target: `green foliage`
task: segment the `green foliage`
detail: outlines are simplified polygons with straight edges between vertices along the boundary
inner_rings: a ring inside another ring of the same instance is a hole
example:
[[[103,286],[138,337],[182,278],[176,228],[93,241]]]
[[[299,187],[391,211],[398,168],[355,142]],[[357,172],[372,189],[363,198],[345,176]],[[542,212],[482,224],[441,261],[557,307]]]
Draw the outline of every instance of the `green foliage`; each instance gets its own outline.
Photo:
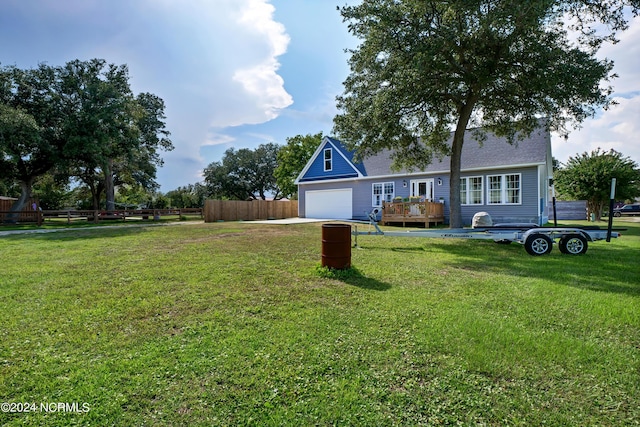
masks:
[[[0,176],[5,180],[20,184],[21,193],[17,202],[12,206],[12,210],[21,210],[31,195],[32,187],[35,179],[52,169],[61,156],[61,148],[65,142],[59,131],[59,123],[62,118],[56,106],[59,95],[54,91],[55,75],[53,68],[42,64],[37,69],[23,70],[13,67],[4,67],[0,69]]]
[[[147,205],[150,198],[150,193],[142,187],[137,185],[122,185],[118,187],[115,195],[116,205],[119,208],[123,206],[130,207],[140,208]]]
[[[392,150],[391,156],[396,168],[421,169],[435,158],[451,154],[451,227],[461,227],[459,176],[464,130],[475,125],[514,142],[525,137],[540,124],[539,117],[545,117],[544,126],[564,133],[568,124],[579,122],[594,114],[596,108],[609,105],[611,88],[600,84],[609,80],[612,62],[595,58],[595,49],[601,39],[589,29],[597,20],[612,24],[613,30],[623,28],[615,7],[624,2],[614,0],[599,7],[593,2],[535,0],[467,1],[364,0],[360,5],[342,7],[340,11],[351,32],[363,42],[350,53],[351,73],[344,83],[345,93],[337,98],[340,111],[334,121],[336,134],[362,157],[378,153],[384,149]],[[579,17],[584,36],[576,43],[568,39],[565,25],[566,13]],[[481,130],[476,137],[482,139]]]
[[[0,149],[1,175],[4,179],[15,176],[20,176],[21,173],[29,173],[31,168],[35,167],[37,160],[42,161],[44,157],[51,154],[47,146],[42,147],[41,129],[32,115],[19,108],[14,108],[0,103]],[[32,160],[31,157],[38,158]]]
[[[355,267],[351,267],[346,269],[335,269],[327,267],[323,267],[320,263],[315,267],[315,271],[318,277],[329,279],[345,280],[356,277],[361,275]]]
[[[147,203],[147,208],[152,209],[163,209],[171,207],[171,199],[165,195],[159,193],[152,196]]]
[[[280,148],[277,158],[277,166],[274,172],[276,178],[276,182],[284,197],[292,198],[297,196],[297,186],[294,182],[302,170],[322,141],[323,136],[321,132],[316,134],[298,135],[286,139],[286,145]]]
[[[134,96],[129,86],[128,69],[126,65],[117,66],[100,59],[94,59],[89,61],[72,61],[60,68],[61,80],[66,95],[64,107],[66,115],[64,130],[70,142],[66,148],[68,175],[79,178],[92,191],[94,203],[98,201],[103,190],[106,196],[107,209],[114,209],[116,186],[126,184],[152,190],[158,186],[155,182],[156,165],[163,164],[157,151],[173,149],[168,132],[165,128],[164,101],[153,94],[144,93]]]
[[[556,250],[544,258],[529,257],[520,245],[497,245],[489,241],[362,236],[351,257],[355,272],[344,278],[322,277],[315,272],[321,255],[321,225],[285,226],[225,223],[164,226],[75,229],[53,233],[1,237],[0,302],[0,402],[87,402],[91,407],[88,413],[0,413],[0,426],[118,425],[191,426],[223,425],[296,426],[318,425],[415,426],[423,425],[632,426],[640,422],[640,353],[640,289],[636,257],[640,247],[640,227],[636,222],[619,222],[629,229],[621,239],[593,243],[583,257],[566,257]]]
[[[277,144],[262,144],[254,150],[245,148],[237,150],[231,148],[225,151],[222,161],[212,163],[205,168],[204,175],[208,193],[214,198],[243,200],[252,199],[266,199],[267,193],[272,193],[275,199],[282,198],[282,193],[276,182],[274,173],[277,163],[278,152],[280,148]]]
[[[95,209],[104,192],[111,209],[114,201],[115,186],[122,184],[139,185],[150,190],[156,187],[155,178],[156,166],[162,163],[157,151],[173,149],[164,122],[164,102],[156,96],[146,93],[134,96],[130,90],[127,65],[116,66],[100,59],[94,59],[87,61],[73,60],[58,68],[42,64],[38,68],[25,70],[14,67],[0,67],[0,176],[1,180],[21,183],[22,191],[18,205],[28,198],[35,180],[55,167],[57,176],[75,177],[85,183],[92,194],[92,201]]]
[[[565,165],[555,172],[554,183],[560,194],[567,198],[578,200],[587,200],[589,213],[594,213],[599,221],[604,209],[609,204],[612,178],[616,178],[616,200],[634,199],[640,195],[640,167],[630,158],[612,149],[606,153],[599,148],[589,153],[585,152],[569,159]]]
[[[13,197],[18,197],[20,194],[20,188],[16,185],[12,179],[0,178],[0,195],[4,196]]]
[[[66,180],[56,176],[55,172],[52,171],[39,177],[36,181],[33,187],[33,196],[38,199],[40,207],[44,210],[55,210],[73,206],[74,202],[73,195],[69,185]]]
[[[204,203],[208,196],[207,187],[203,184],[197,183],[195,184],[190,184],[184,187],[179,187],[166,193],[166,197],[171,200],[170,205],[177,208],[200,208],[204,207]]]

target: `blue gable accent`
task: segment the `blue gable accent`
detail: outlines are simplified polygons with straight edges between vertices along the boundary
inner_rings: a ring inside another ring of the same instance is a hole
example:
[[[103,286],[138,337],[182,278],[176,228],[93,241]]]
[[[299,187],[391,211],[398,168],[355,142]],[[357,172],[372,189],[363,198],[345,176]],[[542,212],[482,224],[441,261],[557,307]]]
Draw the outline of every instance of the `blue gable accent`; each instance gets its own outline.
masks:
[[[345,146],[338,140],[328,137],[327,138],[330,142],[341,151],[345,158],[350,162],[351,166],[358,170],[363,176],[367,176],[364,164],[361,162],[355,162],[354,157],[355,152],[347,150]]]
[[[353,153],[346,150],[344,146],[337,140],[331,138],[325,137],[322,143],[310,160],[298,181],[301,182],[336,179],[353,178],[365,175],[361,164],[357,166],[353,163]],[[325,150],[331,150],[331,170],[325,170]]]

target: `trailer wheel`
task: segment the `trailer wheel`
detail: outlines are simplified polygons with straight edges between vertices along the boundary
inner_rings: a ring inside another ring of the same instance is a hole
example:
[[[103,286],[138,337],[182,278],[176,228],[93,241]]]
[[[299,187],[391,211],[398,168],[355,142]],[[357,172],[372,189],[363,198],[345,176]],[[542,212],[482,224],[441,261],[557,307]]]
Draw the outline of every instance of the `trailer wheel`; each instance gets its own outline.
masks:
[[[559,241],[559,247],[560,251],[564,254],[577,255],[585,254],[588,248],[588,244],[587,240],[584,236],[577,234],[569,234],[571,235],[562,236]]]
[[[543,234],[536,233],[529,236],[524,243],[525,249],[530,255],[535,256],[545,255],[551,252],[553,244],[553,240],[548,236]]]

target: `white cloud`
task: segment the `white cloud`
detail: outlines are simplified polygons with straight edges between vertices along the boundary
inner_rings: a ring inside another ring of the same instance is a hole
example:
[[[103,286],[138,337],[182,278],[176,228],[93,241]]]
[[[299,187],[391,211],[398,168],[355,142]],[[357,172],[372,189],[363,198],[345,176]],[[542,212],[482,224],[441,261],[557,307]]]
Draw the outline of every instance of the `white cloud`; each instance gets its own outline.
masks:
[[[206,142],[201,145],[203,146],[207,146],[224,145],[233,143],[235,140],[235,138],[229,135],[217,132],[210,132]]]
[[[277,57],[285,53],[290,40],[283,25],[274,21],[273,16],[275,8],[271,5],[261,0],[251,0],[243,11],[238,22],[245,31],[260,40],[265,41],[268,51],[263,53],[257,64],[236,70],[233,76],[233,80],[241,85],[245,92],[254,99],[254,106],[258,108],[258,115],[250,118],[246,117],[243,123],[232,123],[235,124],[252,124],[259,123],[276,118],[280,111],[293,103],[293,99],[284,88],[284,81],[277,73],[279,66]]]
[[[248,69],[237,70],[234,74],[233,79],[241,84],[247,94],[253,96],[255,100],[255,106],[258,107],[260,114],[254,119],[247,118],[243,124],[252,124],[259,123],[276,118],[281,110],[287,107],[293,103],[292,97],[284,90],[284,80],[276,73],[278,65],[276,61],[267,61],[267,62]]]
[[[564,163],[570,157],[586,152],[590,152],[598,148],[605,150],[613,149],[631,158],[640,165],[640,145],[636,137],[640,134],[640,71],[638,59],[640,55],[640,17],[631,20],[629,29],[619,34],[620,42],[614,45],[604,45],[598,55],[601,58],[607,58],[614,61],[614,71],[619,76],[610,83],[614,89],[614,100],[619,103],[598,114],[596,118],[586,120],[583,124],[581,129],[571,132],[567,141],[556,136],[552,140],[554,157]]]
[[[190,159],[202,165],[207,162],[201,157],[200,150],[203,146],[233,144],[233,138],[223,134],[222,129],[236,126],[264,123],[277,117],[293,100],[284,87],[284,80],[278,75],[279,63],[277,58],[286,52],[290,40],[283,25],[274,20],[274,7],[265,0],[192,0],[183,2],[148,0],[145,11],[139,10],[127,24],[126,30],[105,41],[104,49],[130,64],[134,84],[141,90],[156,93],[165,100],[167,107],[167,120],[175,147],[175,151],[165,156],[164,174],[185,175],[184,159]]]
[[[640,96],[630,98],[615,98],[619,104],[604,112],[597,118],[586,121],[581,129],[572,132],[567,141],[558,137],[553,137],[553,156],[562,162],[566,162],[569,158],[585,152],[590,152],[598,148],[605,150],[613,149],[632,159],[640,165],[640,145],[637,141],[637,135],[640,135]]]
[[[619,76],[611,82],[616,94],[622,94],[640,91],[640,71],[639,67],[640,49],[640,17],[635,17],[630,22],[630,26],[628,30],[619,34],[619,42],[614,45],[604,45],[598,55],[600,57],[614,60],[614,72]]]
[[[57,66],[72,59],[105,58],[108,62],[129,65],[132,89],[136,92],[151,92],[165,100],[167,123],[176,150],[166,155],[163,174],[185,175],[186,161],[204,163],[199,150],[205,145],[226,144],[232,142],[218,131],[233,126],[264,123],[275,118],[293,102],[280,75],[278,57],[286,53],[290,40],[285,27],[274,19],[275,7],[267,0],[108,0],[67,0],[63,2],[43,0],[6,0],[0,20],[3,24],[0,28],[0,64],[14,63],[22,67],[32,67],[43,61]],[[1,40],[12,40],[6,46]]]

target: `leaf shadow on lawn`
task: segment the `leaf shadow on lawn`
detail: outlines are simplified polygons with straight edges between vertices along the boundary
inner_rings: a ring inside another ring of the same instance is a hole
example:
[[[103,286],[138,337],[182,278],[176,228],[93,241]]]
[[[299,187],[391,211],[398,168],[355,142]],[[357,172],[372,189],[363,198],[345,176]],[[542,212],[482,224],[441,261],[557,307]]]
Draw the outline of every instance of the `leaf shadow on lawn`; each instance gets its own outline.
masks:
[[[427,250],[423,247],[394,247],[389,249],[393,250],[392,251],[396,252],[409,253],[424,252]]]
[[[560,285],[603,292],[626,294],[632,296],[640,296],[640,267],[633,260],[633,254],[628,250],[609,247],[599,252],[598,245],[607,244],[601,242],[595,243],[586,254],[579,256],[561,254],[554,243],[552,254],[536,257],[528,255],[521,244],[500,245],[487,241],[485,242],[461,242],[457,244],[434,242],[428,244],[432,249],[456,255],[455,260],[450,263],[451,267],[469,270],[486,271],[515,276],[551,280]]]
[[[12,240],[35,239],[42,241],[70,241],[74,240],[87,239],[119,237],[139,234],[148,231],[147,227],[133,225],[135,226],[122,226],[117,228],[109,227],[99,227],[68,229],[64,229],[39,233],[27,233],[3,236],[2,240]]]

